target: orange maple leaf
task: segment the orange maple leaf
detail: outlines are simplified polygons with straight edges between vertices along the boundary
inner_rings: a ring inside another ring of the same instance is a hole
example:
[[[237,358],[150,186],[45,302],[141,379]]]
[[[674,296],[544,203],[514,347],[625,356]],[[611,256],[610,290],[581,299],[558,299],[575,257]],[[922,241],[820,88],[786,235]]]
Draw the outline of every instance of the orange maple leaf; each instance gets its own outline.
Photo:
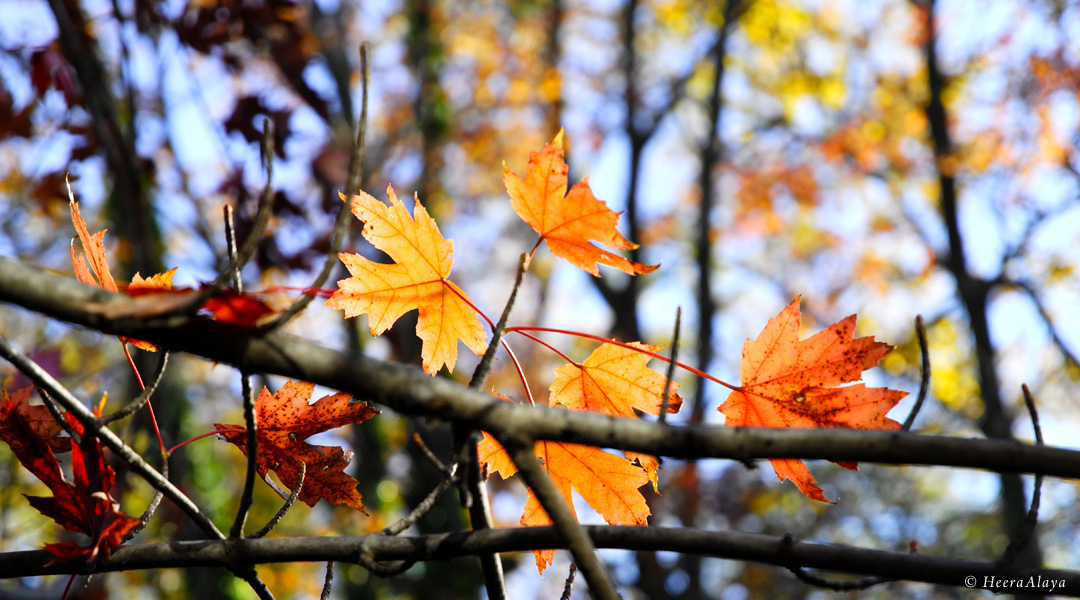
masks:
[[[72,220],[83,248],[85,256],[76,252],[73,239],[70,248],[70,253],[77,280],[85,284],[114,293],[119,291],[109,268],[103,241],[106,230],[98,232],[91,236],[79,211],[78,203],[71,199],[69,206]],[[145,292],[150,290],[167,291],[172,290],[171,283],[176,268],[144,280],[137,272],[127,290]],[[157,346],[148,342],[117,335],[122,343],[131,343],[141,349],[148,351],[157,351]]]
[[[105,459],[98,439],[84,436],[82,444],[71,445],[73,479],[69,480],[62,471],[48,440],[42,437],[42,427],[33,420],[45,418],[23,404],[21,391],[13,398],[4,393],[0,406],[0,438],[6,442],[21,464],[48,486],[53,493],[51,497],[26,497],[32,506],[68,530],[89,535],[92,543],[86,549],[73,542],[45,544],[45,549],[56,557],[50,565],[84,556],[89,563],[100,557],[107,561],[112,548],[120,544],[124,535],[140,521],[118,511],[118,506],[109,493],[115,483],[116,475]],[[80,435],[84,434],[83,424],[67,412],[65,417],[70,427]],[[100,416],[100,410],[95,410],[95,415]]]
[[[556,378],[550,388],[549,405],[562,404],[574,410],[584,410],[623,418],[637,418],[635,410],[658,416],[662,405],[662,395],[666,380],[665,376],[645,366],[652,357],[623,346],[605,343],[598,348],[581,364],[571,364],[555,369]],[[656,492],[658,484],[656,473],[660,463],[655,456],[633,452],[626,452],[627,459],[638,461],[648,474]],[[668,413],[679,412],[683,400],[677,393],[679,383],[672,381],[668,396]],[[633,342],[628,345],[655,352],[663,347]]]
[[[654,456],[627,452],[625,459],[592,446],[550,441],[539,441],[534,445],[537,456],[573,511],[571,488],[576,490],[609,524],[646,525],[650,510],[639,488],[651,481],[655,491],[658,462]],[[563,404],[574,410],[587,410],[615,416],[636,417],[632,408],[655,414],[659,413],[665,377],[644,367],[650,357],[639,352],[613,344],[603,344],[581,365],[568,365],[559,369],[549,397],[549,405]],[[497,472],[505,479],[517,473],[517,469],[508,453],[496,439],[485,431],[478,445],[478,459],[486,472]],[[551,521],[530,488],[520,524],[527,526],[551,525]],[[537,567],[541,574],[552,561],[555,550],[534,550]],[[681,399],[672,388],[669,394],[669,412],[676,412],[681,405]],[[652,351],[660,350],[659,346],[634,344]]]
[[[256,408],[258,450],[256,460],[256,470],[265,480],[268,470],[273,470],[284,485],[292,490],[298,482],[301,462],[306,464],[305,479],[298,498],[312,507],[321,497],[336,504],[344,504],[366,513],[361,502],[361,495],[356,489],[358,482],[343,471],[352,458],[352,452],[338,447],[316,446],[304,441],[313,434],[349,424],[361,423],[380,412],[361,401],[352,402],[349,394],[339,393],[324,397],[313,404],[308,404],[315,384],[289,381],[273,395],[264,387],[256,400]],[[214,424],[217,429],[230,429],[219,433],[225,440],[236,445],[247,455],[246,428],[238,425]]]
[[[536,455],[576,516],[573,505],[571,489],[576,490],[594,510],[601,514],[607,523],[615,525],[646,525],[650,510],[639,488],[648,483],[649,477],[642,468],[635,465],[628,459],[606,452],[596,447],[555,441],[537,441],[535,447]],[[505,449],[490,434],[484,433],[478,445],[478,458],[488,470],[498,472],[504,479],[518,472]],[[543,526],[553,524],[530,488],[520,523],[524,526]],[[552,562],[555,550],[533,550],[537,568],[541,574]]]
[[[128,293],[138,292],[149,293],[155,291],[172,291],[172,280],[178,268],[175,267],[165,272],[154,275],[149,278],[144,278],[137,272],[134,276],[131,283],[127,289]]]
[[[883,388],[867,388],[864,384],[836,387],[860,379],[863,371],[873,367],[893,349],[887,344],[874,341],[873,337],[853,338],[856,316],[852,315],[805,340],[799,341],[801,315],[798,297],[776,317],[770,320],[756,340],[747,340],[744,346],[740,375],[742,382],[739,391],[733,391],[718,410],[726,416],[726,425],[740,427],[812,428],[826,427],[895,430],[901,425],[885,416],[907,393]],[[796,459],[769,459],[780,480],[790,479],[807,497],[830,503],[803,462]],[[838,462],[841,466],[855,470],[858,465],[853,462]]]
[[[459,288],[447,279],[453,264],[453,242],[442,237],[437,225],[416,197],[412,216],[395,194],[392,187],[388,187],[389,206],[362,191],[351,199],[351,211],[364,224],[363,236],[394,260],[394,264],[379,264],[357,254],[338,253],[352,277],[338,282],[339,288],[325,304],[344,311],[347,318],[368,314],[371,335],[380,335],[406,312],[419,308],[419,317],[416,330],[422,341],[423,368],[428,374],[435,375],[445,363],[451,372],[456,364],[458,339],[479,356],[487,350],[486,337],[476,311]]]
[[[116,294],[118,289],[110,271],[105,253],[103,239],[107,230],[103,230],[91,236],[79,211],[78,203],[72,200],[69,204],[72,220],[83,248],[86,260],[83,255],[77,254],[73,240],[70,249],[71,256],[77,279],[82,283],[103,289]]]
[[[613,267],[631,275],[649,273],[656,270],[660,265],[650,266],[630,261],[616,254],[603,250],[590,242],[594,241],[619,250],[634,250],[639,246],[628,240],[616,230],[618,215],[594,196],[589,186],[587,177],[567,191],[569,166],[564,162],[563,132],[559,131],[552,143],[544,145],[540,152],[531,152],[525,178],[520,177],[504,166],[504,182],[516,213],[541,236],[536,246],[546,240],[553,254],[596,276],[600,276],[597,263]]]

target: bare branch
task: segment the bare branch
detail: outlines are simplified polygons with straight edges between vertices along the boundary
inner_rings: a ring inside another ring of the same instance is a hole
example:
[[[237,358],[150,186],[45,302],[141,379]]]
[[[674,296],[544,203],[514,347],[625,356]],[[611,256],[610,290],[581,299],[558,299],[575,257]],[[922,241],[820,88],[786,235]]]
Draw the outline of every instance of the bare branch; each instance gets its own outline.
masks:
[[[306,473],[306,463],[300,463],[300,472],[297,479],[297,483],[282,506],[266,525],[258,531],[245,539],[255,539],[264,537],[278,524],[294,503],[303,485]]]
[[[368,87],[370,79],[370,70],[368,62],[369,48],[367,42],[360,45],[362,101],[361,115],[356,130],[356,140],[350,154],[350,160],[345,187],[346,199],[360,189],[363,178],[363,164],[367,154],[366,137],[368,114]],[[347,200],[340,206],[333,230],[330,246],[321,271],[312,282],[310,288],[317,289],[325,284],[338,260],[338,255],[347,235],[349,219],[351,212],[351,202]],[[306,295],[301,296],[286,309],[273,323],[268,326],[268,330],[276,330],[282,327],[308,306],[315,296]]]
[[[1029,445],[1007,440],[973,439],[894,432],[840,429],[814,430],[779,430],[764,428],[734,428],[712,425],[673,426],[586,413],[515,405],[445,379],[428,377],[415,367],[392,364],[350,353],[334,350],[291,336],[265,333],[204,319],[188,318],[176,324],[105,318],[104,311],[130,307],[137,299],[98,290],[0,256],[0,299],[53,317],[103,331],[126,335],[255,372],[270,373],[323,385],[381,404],[401,413],[469,423],[471,427],[496,434],[509,430],[530,437],[642,452],[677,458],[724,458],[738,460],[774,458],[796,458],[964,467],[1011,473],[1040,473],[1054,477],[1080,478],[1080,452],[1062,448]]]
[[[1080,572],[1038,568],[1016,568],[1003,571],[998,561],[962,559],[878,550],[835,544],[799,542],[784,543],[783,537],[752,533],[685,528],[617,526],[586,526],[582,527],[598,548],[617,548],[635,551],[668,551],[769,564],[783,568],[794,563],[807,568],[961,587],[966,576],[974,576],[979,588],[986,578],[1038,580],[1056,585],[1048,594],[1080,597]],[[362,550],[371,561],[410,560],[418,561],[449,560],[482,553],[531,551],[537,549],[566,547],[566,542],[555,527],[528,527],[410,536],[386,536],[378,533],[361,536],[321,536],[230,540],[226,542],[188,541],[122,546],[113,551],[110,562],[96,566],[98,572],[161,568],[220,567],[238,561],[260,564],[276,562],[323,561],[355,562]],[[45,567],[51,556],[43,550],[0,553],[0,578],[86,572],[89,566],[79,560]]]
[[[916,316],[915,327],[917,334],[920,347],[921,359],[921,379],[919,392],[916,402],[908,416],[901,427],[902,431],[910,431],[913,424],[914,420],[921,409],[928,393],[931,375],[931,367],[926,332],[921,314]]]

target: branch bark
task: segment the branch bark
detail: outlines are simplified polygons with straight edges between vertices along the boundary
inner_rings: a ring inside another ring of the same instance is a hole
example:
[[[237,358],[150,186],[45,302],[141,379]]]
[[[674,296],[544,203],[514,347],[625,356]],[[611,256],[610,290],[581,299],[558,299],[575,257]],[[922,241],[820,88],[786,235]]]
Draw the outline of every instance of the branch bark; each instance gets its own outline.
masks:
[[[161,296],[129,297],[105,292],[9,258],[0,257],[0,300],[55,318],[105,332],[130,336],[254,372],[270,373],[307,381],[346,392],[403,413],[459,422],[497,435],[503,433],[628,450],[678,458],[722,458],[743,461],[768,458],[799,458],[974,468],[1001,473],[1040,473],[1050,476],[1080,479],[1080,451],[1048,446],[1037,447],[1013,441],[963,438],[846,429],[784,430],[697,425],[677,426],[541,407],[525,407],[498,400],[447,379],[429,377],[416,367],[393,364],[327,348],[296,337],[233,326],[201,318],[183,317],[153,321],[112,316],[150,308]]]
[[[584,530],[598,548],[616,548],[637,551],[672,551],[782,566],[795,565],[816,569],[943,585],[988,588],[987,578],[1055,583],[1053,591],[1043,588],[1049,594],[1080,597],[1080,572],[1037,568],[1002,569],[994,560],[980,561],[886,551],[840,545],[794,541],[778,536],[739,532],[710,531],[688,528],[613,526],[583,526]],[[125,546],[115,549],[109,563],[95,566],[97,572],[161,568],[226,566],[231,563],[326,561],[354,562],[361,549],[374,561],[415,560],[447,560],[484,553],[515,552],[567,546],[555,526],[485,530],[418,536],[387,536],[380,534],[357,536],[274,538],[162,543]],[[86,572],[87,564],[78,562],[43,567],[52,556],[42,550],[0,554],[0,578]],[[965,582],[966,577],[974,577],[974,587]],[[1011,591],[998,585],[995,591]]]

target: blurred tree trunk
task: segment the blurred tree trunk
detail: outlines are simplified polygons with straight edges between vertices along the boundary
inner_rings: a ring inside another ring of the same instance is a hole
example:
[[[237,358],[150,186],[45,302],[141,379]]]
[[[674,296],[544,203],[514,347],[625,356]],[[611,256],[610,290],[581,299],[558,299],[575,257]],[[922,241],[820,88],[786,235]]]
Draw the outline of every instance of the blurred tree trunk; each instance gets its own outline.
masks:
[[[948,126],[948,118],[942,98],[946,83],[940,68],[936,48],[937,38],[934,19],[935,1],[929,0],[926,9],[930,17],[925,47],[930,96],[926,111],[930,126],[939,175],[940,195],[940,212],[948,233],[948,254],[942,261],[955,280],[957,293],[967,312],[969,328],[974,339],[978,369],[978,380],[984,412],[977,424],[988,438],[1012,440],[1013,417],[1002,401],[996,362],[996,352],[989,330],[987,314],[989,296],[996,284],[970,273],[967,268],[964,242],[960,230],[958,210],[958,192],[955,178],[949,169],[943,166],[953,153],[953,146]],[[1019,474],[1001,474],[1001,503],[1003,532],[1011,538],[1019,529],[1028,511],[1023,482]],[[1042,565],[1042,556],[1037,536],[1033,536],[1017,558],[1016,567],[1034,567]],[[1038,595],[1023,595],[1030,598]]]

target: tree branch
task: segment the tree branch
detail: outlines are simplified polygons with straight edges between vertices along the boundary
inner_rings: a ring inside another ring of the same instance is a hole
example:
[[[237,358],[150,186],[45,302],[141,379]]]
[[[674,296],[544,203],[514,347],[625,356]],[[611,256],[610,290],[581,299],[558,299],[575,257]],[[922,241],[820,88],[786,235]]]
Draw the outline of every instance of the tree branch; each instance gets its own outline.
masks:
[[[586,526],[582,527],[598,548],[617,548],[635,551],[671,551],[782,566],[797,563],[807,568],[953,586],[966,586],[964,577],[975,577],[976,588],[983,588],[990,576],[999,580],[1035,579],[1045,584],[1054,583],[1053,595],[1080,597],[1080,572],[1037,568],[1002,569],[996,561],[982,561],[869,549],[849,546],[785,540],[783,536],[689,528],[614,526]],[[125,546],[114,549],[110,562],[94,566],[97,572],[163,568],[220,567],[237,561],[255,564],[276,562],[323,561],[355,562],[361,547],[370,559],[379,561],[410,560],[422,561],[447,560],[483,553],[527,551],[567,546],[555,527],[529,527],[411,536],[370,535],[248,539],[221,541],[183,541]],[[44,567],[52,556],[43,550],[0,553],[0,578],[86,572],[89,565],[80,561]]]
[[[1048,446],[1037,447],[1012,441],[921,435],[908,433],[843,429],[784,430],[697,425],[675,426],[587,413],[514,405],[446,379],[429,377],[415,367],[394,364],[328,348],[291,336],[263,333],[201,318],[192,318],[161,324],[124,318],[111,319],[104,315],[110,311],[129,312],[154,301],[154,296],[129,297],[105,292],[0,256],[0,299],[56,318],[98,330],[126,335],[251,371],[275,374],[324,385],[382,405],[401,413],[466,423],[491,433],[512,432],[529,437],[622,449],[678,458],[722,458],[738,460],[773,458],[795,458],[964,467],[1011,473],[1040,473],[1050,476],[1080,479],[1080,451]]]

